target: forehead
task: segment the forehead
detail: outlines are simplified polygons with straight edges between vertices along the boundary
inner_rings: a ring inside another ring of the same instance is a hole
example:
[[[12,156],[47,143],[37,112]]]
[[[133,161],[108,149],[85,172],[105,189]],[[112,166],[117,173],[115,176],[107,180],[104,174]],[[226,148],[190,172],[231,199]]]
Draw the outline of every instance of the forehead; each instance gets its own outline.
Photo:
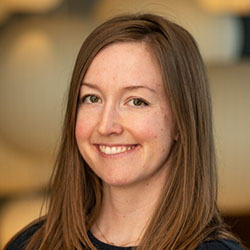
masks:
[[[85,82],[99,84],[107,84],[112,82],[116,82],[116,84],[124,84],[137,85],[138,83],[147,85],[149,84],[154,87],[163,87],[162,73],[156,58],[148,44],[144,42],[120,42],[109,45],[101,50],[94,58],[89,67],[87,71],[83,80]]]

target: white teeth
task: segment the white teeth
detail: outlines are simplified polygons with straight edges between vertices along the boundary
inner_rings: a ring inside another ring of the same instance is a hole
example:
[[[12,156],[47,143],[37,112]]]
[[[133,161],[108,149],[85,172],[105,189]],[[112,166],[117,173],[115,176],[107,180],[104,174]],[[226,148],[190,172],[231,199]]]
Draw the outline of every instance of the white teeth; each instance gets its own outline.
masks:
[[[113,147],[111,149],[111,154],[115,154],[116,153],[116,149],[117,148]]]
[[[106,154],[116,154],[131,150],[132,149],[136,146],[130,146],[128,147],[124,146],[108,147],[110,146],[99,145],[99,147],[100,151]]]
[[[122,148],[120,147],[116,147],[116,153],[120,153],[122,150]]]
[[[110,147],[106,147],[105,150],[106,154],[111,154],[111,148]]]

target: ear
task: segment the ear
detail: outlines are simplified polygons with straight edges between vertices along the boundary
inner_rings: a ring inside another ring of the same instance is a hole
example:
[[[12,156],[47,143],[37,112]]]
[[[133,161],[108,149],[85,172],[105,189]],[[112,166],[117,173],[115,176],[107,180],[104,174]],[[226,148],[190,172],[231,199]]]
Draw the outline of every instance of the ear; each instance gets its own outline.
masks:
[[[178,141],[180,134],[180,133],[177,127],[176,123],[175,121],[173,132],[174,138],[173,136],[174,140],[174,141]]]
[[[179,137],[179,132],[178,130],[175,134],[174,141],[178,141]]]

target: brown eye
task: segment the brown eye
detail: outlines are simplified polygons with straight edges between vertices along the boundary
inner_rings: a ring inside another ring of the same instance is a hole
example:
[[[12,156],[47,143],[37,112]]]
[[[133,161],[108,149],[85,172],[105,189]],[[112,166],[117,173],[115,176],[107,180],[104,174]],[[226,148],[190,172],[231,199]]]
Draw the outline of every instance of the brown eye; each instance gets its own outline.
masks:
[[[137,106],[141,106],[143,104],[142,100],[138,99],[134,99],[133,102],[134,105]]]
[[[89,103],[89,104],[93,103],[97,103],[100,102],[100,98],[95,95],[86,95],[88,96],[84,96],[82,99],[82,102],[85,103]]]
[[[133,98],[135,99],[131,99],[129,103],[131,104],[129,105],[141,107],[142,106],[148,106],[148,103],[143,100],[138,98]]]
[[[98,97],[94,95],[92,95],[90,96],[90,100],[93,104],[94,103],[98,102]]]

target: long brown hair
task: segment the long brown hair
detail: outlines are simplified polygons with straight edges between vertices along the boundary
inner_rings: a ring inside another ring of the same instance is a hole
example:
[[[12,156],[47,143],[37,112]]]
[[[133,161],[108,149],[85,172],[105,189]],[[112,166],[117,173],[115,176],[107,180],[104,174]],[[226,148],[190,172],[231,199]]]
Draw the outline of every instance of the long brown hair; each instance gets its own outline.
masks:
[[[78,150],[75,137],[75,128],[80,85],[89,66],[93,59],[101,49],[112,43],[131,41],[138,42],[146,42],[158,61],[162,72],[173,115],[175,119],[178,132],[178,138],[172,149],[172,162],[169,172],[168,178],[157,207],[148,227],[137,249],[152,250],[173,250],[194,249],[205,240],[220,238],[234,238],[231,234],[227,232],[223,224],[216,205],[217,189],[216,162],[214,148],[210,94],[203,62],[197,46],[191,35],[184,29],[178,25],[160,16],[148,14],[140,15],[126,15],[113,18],[96,28],[83,43],[77,58],[68,95],[68,102],[61,142],[51,187],[51,195],[48,212],[44,220],[44,224],[33,236],[26,249],[82,249],[82,244],[91,249],[95,249],[88,236],[88,231],[95,220],[100,210],[102,199],[102,189],[101,182],[85,162]]]

